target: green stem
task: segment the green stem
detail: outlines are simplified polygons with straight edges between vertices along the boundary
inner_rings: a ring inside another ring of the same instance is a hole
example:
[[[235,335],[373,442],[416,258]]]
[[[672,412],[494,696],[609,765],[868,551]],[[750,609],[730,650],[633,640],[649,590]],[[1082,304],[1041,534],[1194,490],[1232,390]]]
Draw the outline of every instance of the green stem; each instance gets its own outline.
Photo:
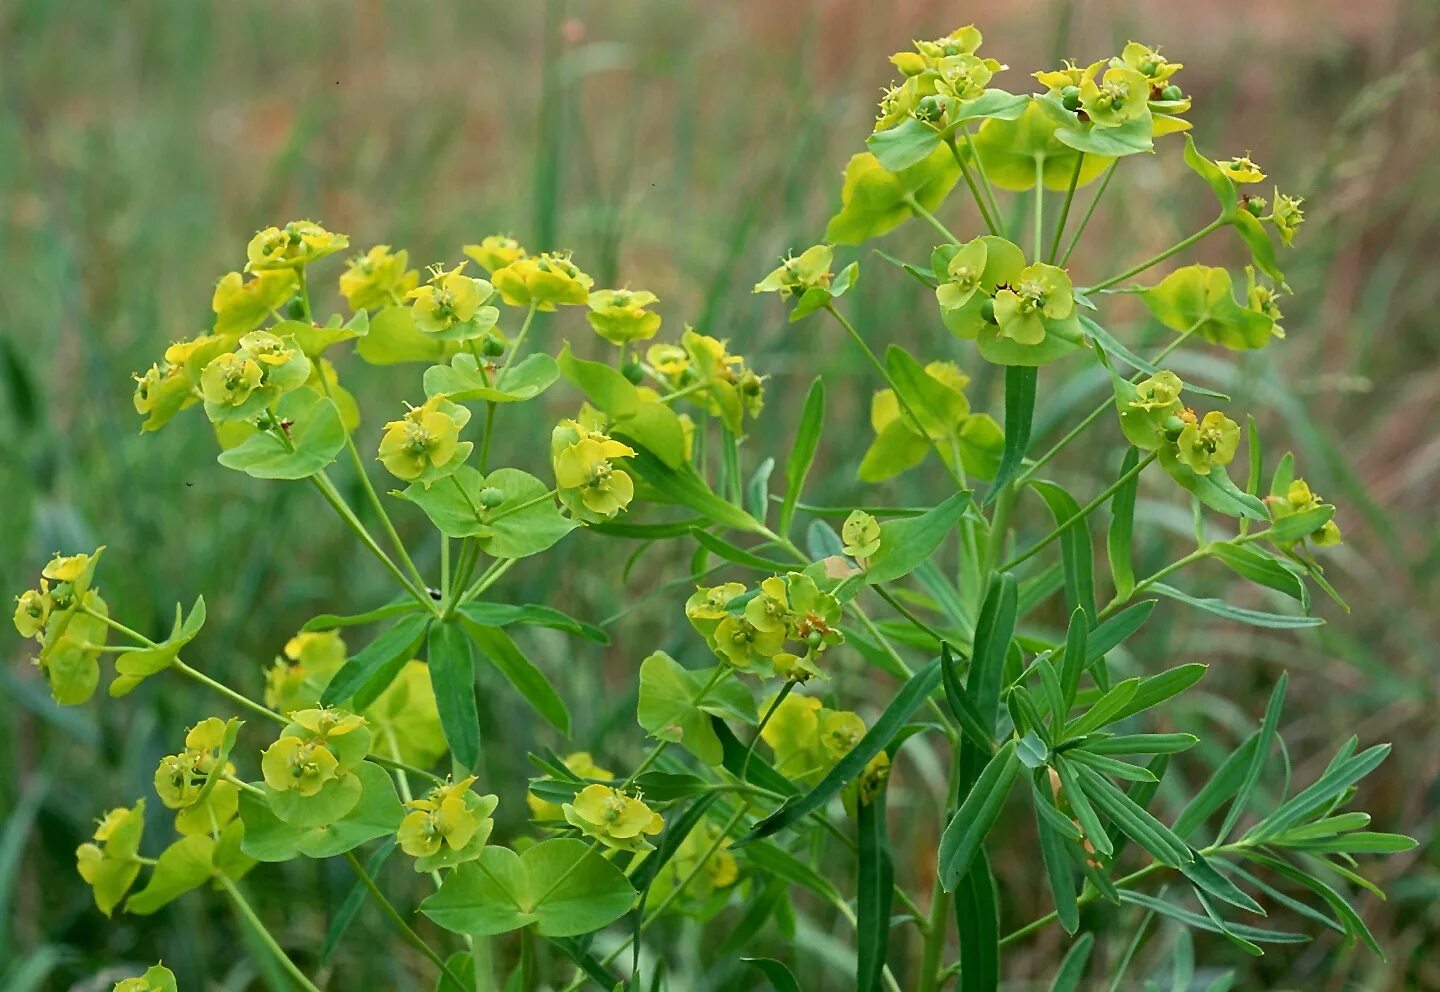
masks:
[[[1049,254],[1049,262],[1053,265],[1059,252],[1062,238],[1068,219],[1085,157],[1085,152],[1079,152],[1077,156],[1062,207],[1059,219],[1056,226]]]
[[[284,970],[289,974],[299,987],[307,992],[320,992],[319,988],[311,982],[281,947],[231,879],[220,873],[216,878],[218,883],[228,894],[234,903],[238,913],[250,926],[259,940],[264,944]]]
[[[373,753],[367,755],[366,759],[376,764],[402,773],[419,776],[437,784],[445,783],[446,779],[433,773],[398,760]]]
[[[946,239],[947,243],[958,244],[959,240],[933,213],[921,205],[913,194],[906,193],[904,197],[905,201],[915,213],[930,224],[939,234]]]
[[[505,360],[496,376],[497,382],[513,361],[518,354],[526,338],[538,306],[533,300],[529,307],[515,340],[511,346]]]
[[[482,594],[511,568],[519,559],[507,559],[497,560],[492,563],[460,598],[461,603],[467,602]]]
[[[423,580],[418,587],[408,578],[378,544],[359,520],[323,471],[308,477],[340,517],[352,530],[365,546],[387,569],[406,591],[433,613],[437,612],[435,604],[423,590]]]
[[[1098,619],[1102,621],[1107,618],[1138,595],[1172,573],[1188,565],[1212,556],[1212,546],[1207,544],[1166,566],[1147,578],[1137,583],[1126,597],[1116,597],[1100,611]]]
[[[1133,468],[1122,475],[1100,494],[1070,517],[1061,523],[1044,538],[1021,554],[1007,562],[1000,567],[1001,572],[1011,570],[1035,555],[1061,536],[1072,526],[1083,519],[1109,499],[1122,487],[1157,459],[1158,455],[1152,452],[1138,462]]]
[[[467,987],[450,969],[443,958],[426,943],[406,922],[353,853],[345,852],[344,857],[365,887],[392,923],[406,939],[413,946],[428,958],[454,986],[456,992],[462,992]]]
[[[351,432],[345,430],[345,442],[354,467],[368,501],[379,519],[393,547],[415,583],[421,589],[425,588],[425,581],[409,554],[369,477]],[[325,395],[333,402],[334,398],[326,371],[321,367],[319,375]]]
[[[747,778],[748,767],[751,761],[758,743],[762,739],[763,732],[771,718],[796,685],[795,681],[787,680],[765,711],[747,748],[740,767],[739,778],[744,782]]]
[[[302,319],[308,323],[313,323],[312,309],[310,303],[308,289],[308,280],[305,265],[295,267],[298,283],[298,296],[301,307]]]
[[[1082,290],[1087,295],[1112,286],[1144,271],[1201,241],[1210,234],[1229,223],[1223,214],[1200,230],[1167,249],[1119,274]]]
[[[1016,481],[1012,481],[1004,486],[997,497],[986,537],[984,565],[982,572],[987,575],[992,574],[1001,558],[1008,533],[1010,519],[1017,496],[1018,489]]]
[[[992,235],[1000,235],[1001,231],[998,225],[998,211],[996,216],[992,216],[969,168],[960,152],[952,136],[946,139],[946,143],[950,150],[974,199],[983,220]],[[969,143],[969,136],[967,131],[966,138]],[[973,154],[973,141],[970,145]]]
[[[1108,188],[1119,163],[1117,158],[1107,170],[1100,186],[1091,200],[1078,226],[1058,264],[1064,267],[1077,246],[1101,199]]]
[[[223,695],[239,706],[268,719],[284,724],[289,722],[287,718],[238,692],[186,664],[177,657],[172,663],[173,667],[181,673]]]
[[[1035,261],[1040,261],[1043,241],[1044,189],[1044,155],[1034,156],[1035,180],[1033,231],[1033,257]]]
[[[880,597],[905,619],[922,631],[939,642],[945,642],[946,638],[939,632],[919,618],[880,583],[872,586]]]
[[[850,321],[846,318],[831,304],[827,304],[825,308],[840,324],[894,393],[898,402],[917,430],[928,439],[929,435],[922,426],[923,422],[916,414],[902,391],[897,388],[887,369]],[[961,488],[965,488],[956,467],[951,465],[939,448],[938,443],[931,441],[955,483]]]
[[[921,967],[917,992],[935,992],[943,982],[940,965],[948,934],[950,902],[938,874],[932,886],[930,910],[922,953]],[[948,816],[952,803],[956,803],[960,769],[959,746],[953,748],[943,808]]]
[[[486,407],[484,429],[479,457],[479,470],[482,476],[488,472],[488,462],[492,439],[497,403],[487,400]]]

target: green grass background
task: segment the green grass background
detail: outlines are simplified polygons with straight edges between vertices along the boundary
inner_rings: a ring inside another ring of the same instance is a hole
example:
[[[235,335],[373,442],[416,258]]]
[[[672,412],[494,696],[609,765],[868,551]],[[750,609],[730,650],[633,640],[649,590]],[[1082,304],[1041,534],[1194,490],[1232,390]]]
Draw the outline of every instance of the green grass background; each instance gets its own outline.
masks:
[[[1440,334],[1437,9],[1433,2],[980,3],[732,0],[497,3],[6,0],[0,25],[0,589],[22,590],[50,552],[109,545],[100,581],[114,609],[133,626],[158,630],[177,602],[205,593],[211,618],[192,663],[258,694],[261,669],[310,614],[382,602],[386,580],[306,487],[264,485],[218,468],[204,418],[185,415],[159,436],[139,436],[128,380],[171,342],[205,328],[213,280],[238,264],[254,229],[305,215],[368,244],[408,246],[414,262],[456,258],[458,244],[504,229],[533,247],[571,247],[596,280],[658,292],[670,336],[686,322],[732,341],[768,379],[768,406],[746,458],[785,457],[787,433],[812,376],[829,377],[831,404],[812,499],[923,502],[944,494],[933,470],[863,493],[855,478],[874,376],[823,318],[788,326],[778,305],[748,291],[781,253],[819,240],[847,157],[861,148],[891,52],[974,19],[987,34],[986,51],[1015,67],[998,82],[1023,91],[1026,73],[1067,54],[1088,62],[1135,38],[1163,45],[1195,100],[1196,141],[1216,158],[1250,149],[1283,189],[1306,194],[1309,221],[1289,262],[1288,339],[1257,354],[1182,352],[1176,368],[1222,387],[1262,421],[1270,464],[1288,446],[1316,489],[1335,502],[1348,539],[1329,570],[1354,612],[1318,605],[1331,624],[1303,634],[1248,631],[1161,609],[1130,660],[1138,669],[1200,659],[1212,673],[1171,720],[1210,741],[1176,766],[1195,783],[1249,728],[1282,667],[1293,672],[1285,734],[1297,778],[1314,775],[1345,736],[1396,742],[1395,755],[1361,790],[1379,826],[1420,836],[1419,849],[1370,866],[1392,898],[1364,903],[1364,915],[1392,956],[1386,965],[1328,938],[1251,963],[1220,941],[1198,940],[1201,964],[1241,968],[1244,988],[1440,989],[1440,881],[1434,839],[1440,725],[1435,719],[1440,557]],[[219,896],[197,892],[152,918],[100,917],[73,868],[73,851],[104,809],[149,793],[154,764],[216,700],[161,678],[124,700],[55,708],[18,638],[4,640],[0,695],[0,970],[7,991],[109,988],[119,968],[164,957],[187,989],[284,989],[283,979],[254,964]],[[656,646],[694,656],[675,590],[648,600],[660,576],[684,577],[684,550],[654,550],[618,583],[628,548],[580,535],[512,571],[497,593],[509,601],[553,601],[592,621],[627,611],[604,650],[531,634],[525,643],[576,710],[577,740],[620,766],[639,753],[631,694],[637,661]],[[1174,138],[1151,160],[1126,162],[1072,267],[1091,282],[1178,239],[1209,218],[1209,193],[1182,168]],[[282,941],[310,969],[351,879],[341,863],[259,868],[247,884]],[[957,353],[925,291],[865,250],[852,312],[872,343],[901,342],[925,360]],[[429,971],[366,909],[322,973],[335,989],[427,987]],[[523,829],[524,752],[547,737],[497,690],[487,720],[486,787],[502,793],[502,831]],[[843,925],[811,912],[797,939],[761,948],[803,963],[819,988],[846,988]],[[362,450],[403,398],[418,396],[418,368],[367,369],[347,358],[340,373],[367,404]],[[1168,562],[1190,526],[1184,501],[1153,480],[1142,489],[1142,565]],[[997,856],[1008,929],[1044,912],[1043,887],[1024,833]],[[1102,425],[1056,463],[1052,475],[1081,494],[1097,492],[1119,459],[1118,433]],[[1043,374],[1039,428],[1053,439],[1101,393],[1096,374]],[[698,925],[667,930],[677,988],[748,988],[748,978],[706,966]],[[1047,980],[1065,946],[1058,930],[1020,945],[1005,966],[1016,989]],[[495,460],[543,473],[535,418],[502,415]],[[917,893],[928,889],[934,813],[907,821],[900,874]],[[1110,329],[1152,348],[1163,332],[1116,306]],[[882,244],[906,258],[924,258],[932,234],[913,224]],[[885,699],[855,669],[836,691],[864,711]],[[539,325],[539,340],[592,339],[573,313]],[[1186,576],[1185,588],[1264,600],[1209,571]],[[1090,921],[1113,957],[1132,919],[1103,913]],[[963,236],[978,231],[961,187],[942,215]],[[1173,938],[1165,930],[1142,951],[1137,977],[1166,960]],[[896,783],[919,794],[934,786],[924,753]],[[976,405],[997,400],[994,372],[974,366]],[[544,400],[546,418],[569,414],[576,397],[559,387]],[[421,890],[395,865],[385,882],[412,905]],[[1238,262],[1234,243],[1212,238],[1198,258]],[[418,541],[424,520],[398,509],[401,530]],[[897,937],[891,956],[911,965],[919,949]],[[1019,525],[1040,532],[1045,516],[1030,506]]]

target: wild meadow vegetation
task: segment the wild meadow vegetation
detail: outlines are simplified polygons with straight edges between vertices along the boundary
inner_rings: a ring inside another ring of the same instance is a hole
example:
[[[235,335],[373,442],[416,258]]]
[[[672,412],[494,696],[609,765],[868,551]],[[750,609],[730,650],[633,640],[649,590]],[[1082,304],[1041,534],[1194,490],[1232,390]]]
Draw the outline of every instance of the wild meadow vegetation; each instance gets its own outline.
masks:
[[[1331,92],[1325,63],[1267,62],[1254,51],[1087,34],[1057,5],[1052,54],[948,24],[858,33],[851,54],[886,82],[875,114],[831,92],[818,20],[724,101],[706,84],[736,73],[669,17],[619,13],[612,28],[545,11],[497,15],[491,36],[544,39],[527,116],[472,112],[424,83],[428,46],[473,25],[458,8],[419,30],[367,8],[350,27],[390,90],[329,60],[298,77],[280,56],[329,30],[322,17],[296,14],[282,43],[244,13],[157,4],[145,32],[108,9],[78,31],[51,5],[25,2],[3,17],[5,93],[5,258],[22,278],[2,337],[13,467],[3,578],[16,592],[0,793],[0,979],[6,989],[1000,989],[1432,988],[1432,635],[1424,588],[1434,569],[1435,353],[1422,255],[1439,206],[1417,164],[1433,137],[1411,112],[1435,94],[1420,16],[1400,46]],[[291,100],[229,104],[179,78],[221,78],[240,51]],[[145,95],[163,79],[177,102],[115,121],[96,111],[107,68]],[[1285,95],[1256,129],[1225,109],[1256,64]],[[514,129],[532,144],[523,165],[460,154],[473,128]],[[261,175],[206,170],[203,144],[268,142]],[[706,140],[763,101],[770,111],[752,149]],[[107,54],[61,81],[43,53],[77,40]]]

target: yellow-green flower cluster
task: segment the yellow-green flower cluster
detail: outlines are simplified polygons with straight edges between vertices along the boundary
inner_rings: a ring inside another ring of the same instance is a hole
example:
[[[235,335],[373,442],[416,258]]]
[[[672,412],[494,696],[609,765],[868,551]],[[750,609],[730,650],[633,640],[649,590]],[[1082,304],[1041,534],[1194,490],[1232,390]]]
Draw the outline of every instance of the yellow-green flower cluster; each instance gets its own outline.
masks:
[[[1271,496],[1266,502],[1273,520],[1277,522],[1293,515],[1316,509],[1327,505],[1319,495],[1312,491],[1304,479],[1297,478],[1290,482],[1283,495]],[[1304,538],[1319,547],[1332,546],[1342,543],[1342,532],[1332,517]]]
[[[404,852],[417,859],[415,869],[422,873],[445,867],[450,867],[479,857],[493,829],[494,822],[491,815],[498,804],[498,796],[477,794],[471,788],[477,777],[470,776],[458,781],[438,785],[425,796],[405,803],[410,811],[401,822],[397,832],[397,840]]]
[[[152,781],[162,803],[169,809],[177,810],[176,830],[183,835],[209,834],[222,828],[237,815],[239,788],[226,777],[234,775],[234,766],[227,761],[221,763],[220,754],[227,731],[226,721],[212,716],[198,723],[187,732],[184,749],[179,753],[161,758]]]
[[[1041,261],[1026,265],[1023,253],[1015,244],[993,236],[983,236],[955,248],[942,269],[937,258],[936,272],[942,279],[935,292],[946,326],[959,337],[974,338],[990,326],[1001,336],[1021,345],[1032,346],[1044,342],[1053,324],[1069,319],[1075,311],[1074,290],[1067,271]]]
[[[472,443],[459,441],[460,432],[469,421],[470,412],[467,407],[450,402],[443,394],[437,394],[418,407],[411,407],[402,419],[386,423],[377,457],[391,474],[405,481],[429,485],[454,473],[463,463],[473,448]]]
[[[177,992],[176,980],[172,972],[160,963],[147,969],[143,975],[121,980],[113,986],[112,992]]]
[[[261,770],[267,788],[275,793],[293,793],[302,799],[312,799],[328,787],[332,788],[353,775],[353,771],[369,751],[371,734],[363,717],[337,709],[315,708],[289,714],[290,723],[283,729],[279,738],[262,753]]]
[[[793,780],[807,784],[818,782],[832,767],[857,745],[867,730],[864,721],[855,712],[827,709],[819,699],[792,692],[779,702],[761,732],[762,740],[771,748],[776,769]],[[774,698],[762,702],[760,713],[766,712],[774,703]]]
[[[819,656],[829,647],[844,640],[838,628],[840,608],[837,600],[805,573],[793,572],[764,579],[753,592],[737,582],[699,589],[686,601],[686,616],[717,656],[739,671],[766,677],[777,675],[800,684],[821,673],[817,666]]]
[[[612,781],[615,777],[613,772],[598,765],[589,752],[577,752],[567,755],[563,760],[564,766],[573,774],[584,779],[595,779],[603,781]],[[527,792],[526,799],[533,818],[538,821],[552,821],[565,819],[560,805],[543,799],[532,792]]]
[[[80,845],[76,851],[77,871],[91,888],[97,906],[107,917],[128,891],[138,875],[141,863],[138,854],[144,828],[144,799],[129,808],[121,807],[111,809],[99,823],[91,841]]]
[[[745,357],[728,352],[727,342],[687,328],[681,337],[681,345],[657,344],[647,349],[646,358],[652,373],[666,386],[711,416],[719,417],[735,434],[741,432],[745,417],[757,417],[764,407],[764,379],[747,366]]]
[[[600,430],[595,416],[582,411],[578,419],[561,421],[551,433],[551,455],[559,497],[578,519],[588,522],[599,522],[613,517],[628,507],[634,496],[634,482],[628,473],[614,463],[620,459],[634,456],[636,452],[627,445],[613,439]]]
[[[653,338],[660,328],[662,320],[660,315],[648,309],[659,301],[651,292],[617,289],[590,292],[586,301],[590,312],[586,315],[588,321],[599,336],[612,344],[622,347],[635,342]]]
[[[689,879],[683,892],[684,897],[695,902],[704,902],[717,892],[734,884],[739,878],[739,865],[730,850],[731,842],[718,826],[704,818],[687,833],[671,858],[656,876],[650,894],[658,901],[666,899],[682,880]]]
[[[56,701],[65,705],[80,704],[91,697],[99,681],[99,657],[109,635],[108,608],[96,589],[91,588],[95,566],[103,547],[90,554],[56,555],[43,569],[37,587],[21,593],[16,600],[13,622],[20,636],[38,641],[40,650],[35,662],[46,678]]]
[[[525,255],[522,250],[521,255],[507,265],[492,272],[492,279],[504,302],[510,306],[527,307],[533,306],[540,311],[551,311],[562,305],[584,305],[587,301],[594,279],[574,265],[569,252],[543,252],[536,256]]]
[[[375,245],[365,253],[354,257],[339,278],[339,289],[351,310],[358,311],[400,304],[418,285],[419,273],[408,268],[408,251],[393,252],[390,245]]]
[[[247,245],[247,272],[259,272],[281,269],[298,269],[326,256],[342,251],[350,245],[346,235],[332,233],[313,221],[300,220],[288,223],[283,228],[269,227],[257,233]]]
[[[274,404],[282,395],[304,385],[312,372],[311,362],[296,345],[293,339],[283,339],[270,331],[256,330],[240,336],[237,350],[216,355],[204,367],[199,384],[207,416],[216,423],[253,419]]]
[[[492,275],[499,270],[519,260],[527,257],[527,251],[512,236],[496,234],[487,236],[479,243],[465,245],[462,252],[474,260]]]
[[[887,88],[882,98],[875,132],[885,131],[911,117],[921,117],[931,123],[944,126],[949,101],[973,100],[982,95],[993,76],[1007,67],[996,60],[976,55],[983,39],[980,32],[971,24],[938,39],[912,42],[915,50],[893,54],[891,61],[906,78],[898,84]]]
[[[1183,382],[1173,372],[1161,371],[1135,385],[1133,397],[1120,412],[1122,421],[1132,442],[1149,450],[1167,450],[1178,462],[1196,475],[1209,475],[1213,469],[1223,467],[1234,459],[1240,439],[1240,428],[1236,422],[1218,411],[1211,411],[1201,416],[1185,406],[1180,398]]]
[[[415,327],[422,332],[448,339],[466,339],[480,336],[492,327],[498,314],[493,307],[488,308],[484,305],[494,294],[494,287],[485,280],[465,275],[463,271],[468,262],[464,261],[449,270],[438,264],[429,267],[430,277],[426,284],[410,290],[405,296],[412,301],[412,314]]]
[[[611,849],[646,853],[654,847],[646,837],[657,835],[664,827],[664,820],[638,796],[631,796],[620,789],[601,784],[591,784],[580,790],[571,803],[562,804],[562,810],[566,821],[589,837]]]

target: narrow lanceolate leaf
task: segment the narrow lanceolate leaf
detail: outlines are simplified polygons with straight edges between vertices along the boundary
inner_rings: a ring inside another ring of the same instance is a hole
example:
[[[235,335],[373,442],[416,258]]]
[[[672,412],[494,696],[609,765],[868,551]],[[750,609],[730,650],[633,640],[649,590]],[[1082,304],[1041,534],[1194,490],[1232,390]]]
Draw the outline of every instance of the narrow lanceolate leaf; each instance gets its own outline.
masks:
[[[1111,722],[1116,722],[1145,711],[1184,691],[1199,681],[1207,670],[1207,666],[1199,663],[1191,663],[1142,679],[1128,702],[1112,717]]]
[[[792,564],[766,558],[732,544],[700,528],[696,528],[691,531],[691,536],[706,550],[722,559],[770,574],[783,573],[794,568]]]
[[[985,729],[993,735],[997,716],[1006,655],[1013,637],[1017,614],[1017,588],[1014,576],[1008,572],[992,578],[976,627],[971,667],[966,686],[969,695],[984,722]]]
[[[364,613],[352,615],[321,614],[310,619],[301,628],[302,632],[323,631],[361,625],[422,610],[423,606],[412,597],[406,597]]]
[[[1016,740],[1010,739],[991,758],[942,835],[938,856],[940,880],[946,891],[952,891],[969,870],[980,851],[984,840],[998,816],[1021,765],[1016,752]]]
[[[782,879],[792,885],[798,885],[830,904],[840,902],[842,898],[834,885],[803,861],[790,854],[771,841],[762,841],[746,846],[739,856],[758,869],[764,876]]]
[[[823,427],[825,404],[825,389],[822,377],[817,376],[812,383],[806,398],[792,448],[785,468],[786,490],[781,506],[778,522],[778,532],[783,536],[788,533],[798,501],[803,493],[804,485],[815,456]]]
[[[1087,643],[1086,669],[1095,664],[1108,653],[1139,630],[1149,618],[1157,601],[1152,599],[1133,604],[1089,631]]]
[[[1137,473],[1116,492],[1111,501],[1111,520],[1107,536],[1107,552],[1116,598],[1121,601],[1128,599],[1135,586],[1132,558],[1132,541],[1135,509],[1139,477]],[[1128,449],[1120,470],[1122,477],[1137,466],[1139,458],[1139,449],[1133,448]]]
[[[464,769],[473,769],[478,762],[480,743],[479,719],[475,693],[473,650],[471,640],[455,622],[435,623],[428,632],[427,661],[443,732],[457,763]]]
[[[784,804],[758,823],[747,835],[736,842],[736,846],[767,836],[801,820],[812,812],[821,808],[849,782],[861,773],[870,760],[880,753],[905,724],[910,716],[939,685],[941,678],[941,661],[937,659],[915,674],[902,688],[856,746],[842,758],[812,790],[796,800]]]
[[[431,617],[426,615],[405,615],[344,664],[324,690],[321,701],[327,706],[353,698],[357,709],[369,705],[393,680],[407,661],[412,659],[428,628]]]
[[[570,717],[565,704],[544,673],[523,654],[514,642],[502,629],[474,622],[466,615],[462,614],[461,621],[474,644],[486,658],[526,700],[541,717],[562,733],[569,733]]]
[[[1070,766],[1088,798],[1116,822],[1123,832],[1164,864],[1177,868],[1193,859],[1193,855],[1185,843],[1101,774],[1083,764],[1072,764],[1062,759],[1062,763]]]
[[[599,627],[574,618],[553,607],[535,604],[518,605],[487,602],[470,602],[459,607],[459,612],[478,623],[496,627],[503,627],[515,624],[542,627],[564,631],[603,644],[608,642],[608,635]]]
[[[1114,848],[1109,836],[1079,781],[1078,775],[1073,765],[1066,760],[1057,760],[1053,766],[1061,782],[1062,796],[1070,805],[1086,839],[1099,854],[1107,857],[1113,854]]]
[[[748,958],[742,957],[741,960],[763,974],[775,992],[800,992],[800,986],[788,968],[782,963],[776,960],[768,958]]]
[[[1004,446],[1001,461],[984,504],[989,505],[1003,488],[1015,478],[1021,468],[1024,456],[1029,444],[1033,419],[1038,371],[1037,367],[1010,366],[1006,367],[1005,390]]]
[[[1216,843],[1221,845],[1225,841],[1243,813],[1258,782],[1271,751],[1283,705],[1288,678],[1287,673],[1282,673],[1272,691],[1260,730],[1256,748],[1249,765],[1217,835]]]
[[[1197,852],[1192,862],[1181,866],[1181,872],[1197,889],[1234,906],[1262,916],[1266,915],[1260,904],[1214,867],[1205,856]]]
[[[1225,932],[1214,920],[1174,905],[1154,896],[1129,890],[1121,890],[1119,896],[1122,902],[1143,907],[1191,927],[1217,933]],[[1306,934],[1267,930],[1239,924],[1225,924],[1230,933],[1248,940],[1264,943],[1303,943],[1311,940]]]
[[[1238,791],[1244,780],[1259,743],[1258,730],[1231,753],[1210,777],[1200,791],[1189,802],[1176,820],[1173,829],[1178,836],[1185,838],[1190,836]]]
[[[1085,713],[1065,727],[1063,737],[1070,738],[1086,735],[1120,719],[1127,706],[1133,698],[1141,683],[1140,678],[1131,678],[1116,684],[1107,692]]]
[[[1364,941],[1382,962],[1386,960],[1385,954],[1367,926],[1345,897],[1325,882],[1279,859],[1254,851],[1246,851],[1242,854],[1247,859],[1264,866],[1279,875],[1314,892],[1324,901],[1342,924],[1352,943],[1358,938]]]
[[[998,903],[993,875],[982,850],[971,869],[958,885],[955,892],[957,929],[961,942],[959,992],[998,992],[1000,977],[1000,955],[998,921]]]
[[[880,525],[880,546],[868,563],[863,575],[864,580],[871,584],[890,581],[906,576],[931,556],[944,538],[960,521],[969,499],[969,493],[962,491],[954,494],[933,508],[920,515],[889,520]]]
[[[942,680],[948,706],[965,734],[982,752],[988,755],[994,747],[993,737],[984,720],[959,679],[951,650],[947,642],[941,644]]]
[[[1048,992],[1078,992],[1094,945],[1094,934],[1086,933],[1079,938],[1064,957]]]
[[[886,790],[882,787],[871,802],[860,804],[857,814],[858,845],[857,850],[857,992],[873,992],[879,985],[886,958],[894,884],[894,872],[887,831]]]
[[[1044,480],[1033,480],[1031,486],[1042,496],[1050,510],[1057,528],[1065,527],[1060,537],[1067,601],[1071,608],[1083,607],[1089,616],[1097,616],[1094,589],[1092,542],[1087,518],[1080,517],[1080,505],[1070,493],[1058,485]]]
[[[1234,606],[1219,599],[1195,597],[1162,583],[1157,583],[1151,586],[1155,591],[1189,605],[1229,620],[1261,627],[1286,629],[1318,626],[1325,622],[1321,618],[1270,613]]]
[[[1089,619],[1083,608],[1077,606],[1071,614],[1067,631],[1067,637],[1060,667],[1059,678],[1063,701],[1063,711],[1055,714],[1056,727],[1062,727],[1074,702],[1080,680],[1087,663],[1089,634]]]
[[[1079,914],[1075,881],[1075,870],[1066,839],[1037,805],[1037,827],[1042,857],[1058,920],[1067,933],[1074,934],[1079,926]],[[1035,800],[1039,804],[1048,802],[1036,789]]]
[[[1244,838],[1249,841],[1264,841],[1284,832],[1324,806],[1384,761],[1391,749],[1389,744],[1374,746],[1332,766],[1317,781],[1288,800],[1248,832]]]
[[[1172,733],[1168,734],[1141,734],[1108,736],[1097,735],[1085,741],[1081,747],[1092,754],[1109,755],[1138,754],[1168,754],[1186,750],[1198,743],[1198,738],[1191,734]]]

